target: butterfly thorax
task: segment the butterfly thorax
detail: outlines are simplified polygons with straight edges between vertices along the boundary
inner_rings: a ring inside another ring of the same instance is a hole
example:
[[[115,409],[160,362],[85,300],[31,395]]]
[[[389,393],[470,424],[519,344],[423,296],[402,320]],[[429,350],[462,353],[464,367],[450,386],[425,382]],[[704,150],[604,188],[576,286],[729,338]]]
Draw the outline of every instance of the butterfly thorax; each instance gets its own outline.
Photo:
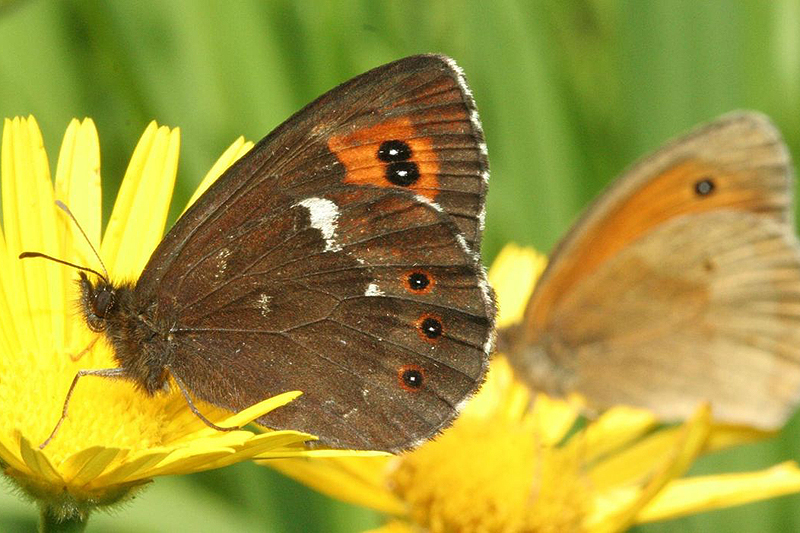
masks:
[[[152,310],[137,303],[132,283],[115,284],[102,279],[94,283],[82,272],[79,281],[81,292],[80,304],[87,326],[95,332],[103,333],[112,346],[115,359],[124,372],[126,377],[135,383],[137,387],[151,395],[168,387],[166,368],[170,362],[169,335],[167,328],[160,328],[151,318]]]
[[[576,375],[574,365],[574,358],[567,347],[550,335],[540,333],[535,342],[529,342],[518,339],[511,342],[508,349],[513,356],[510,360],[518,376],[530,386],[533,390],[557,396],[565,396],[574,390],[576,385]]]

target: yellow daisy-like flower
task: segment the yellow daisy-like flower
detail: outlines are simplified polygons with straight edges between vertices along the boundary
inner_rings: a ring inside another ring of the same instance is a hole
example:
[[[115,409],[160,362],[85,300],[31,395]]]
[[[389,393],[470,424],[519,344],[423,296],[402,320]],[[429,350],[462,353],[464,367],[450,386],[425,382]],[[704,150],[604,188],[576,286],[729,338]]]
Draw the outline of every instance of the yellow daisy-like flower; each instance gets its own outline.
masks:
[[[6,475],[41,504],[44,521],[83,520],[94,507],[114,502],[155,476],[194,472],[223,466],[254,457],[283,457],[306,454],[303,442],[314,437],[295,431],[254,432],[245,430],[222,432],[211,429],[190,411],[179,391],[148,398],[127,381],[87,377],[80,379],[69,405],[69,414],[54,438],[43,450],[38,448],[59,420],[68,388],[78,370],[115,367],[110,348],[89,331],[76,308],[75,270],[51,261],[17,258],[22,251],[39,251],[73,263],[99,268],[97,259],[74,223],[54,203],[57,199],[69,206],[91,242],[97,245],[113,280],[137,277],[163,234],[178,162],[179,130],[150,124],[135,149],[106,230],[101,240],[99,137],[91,120],[73,121],[68,128],[61,148],[53,186],[41,134],[34,118],[16,119],[4,121],[1,158],[3,231],[0,235],[0,465]],[[202,412],[220,426],[241,426],[292,400],[300,393],[290,391],[235,414],[203,404]],[[201,185],[201,191],[253,145],[240,139],[223,154]]]
[[[530,391],[516,379],[505,357],[496,354],[485,387],[472,399],[451,429],[416,450],[395,458],[335,458],[312,462],[296,459],[263,462],[332,496],[382,511],[392,517],[381,533],[416,531],[442,532],[461,531],[505,532],[526,531],[570,531],[609,532],[623,530],[634,524],[670,518],[800,491],[800,469],[793,463],[784,463],[762,472],[681,478],[698,455],[720,446],[753,439],[752,432],[713,426],[708,407],[700,407],[691,419],[679,426],[663,428],[651,412],[622,406],[608,410],[596,420],[582,425],[582,401],[577,395],[561,401],[539,394],[532,403]],[[490,270],[490,279],[498,295],[500,328],[519,321],[535,281],[546,263],[544,257],[530,250],[508,245]]]

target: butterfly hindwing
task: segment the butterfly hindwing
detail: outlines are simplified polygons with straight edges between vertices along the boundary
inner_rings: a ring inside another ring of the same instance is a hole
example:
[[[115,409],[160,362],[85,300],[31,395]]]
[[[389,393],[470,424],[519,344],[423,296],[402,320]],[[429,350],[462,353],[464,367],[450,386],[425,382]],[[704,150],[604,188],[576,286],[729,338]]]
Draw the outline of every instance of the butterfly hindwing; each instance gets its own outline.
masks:
[[[800,396],[800,262],[793,235],[775,221],[747,213],[721,211],[674,219],[657,227],[649,237],[633,243],[608,260],[563,299],[543,346],[550,363],[562,369],[564,389],[581,391],[595,407],[603,408],[622,403],[644,406],[668,419],[689,417],[700,402],[711,401],[717,420],[774,430],[786,420]],[[665,256],[658,251],[665,246],[676,252]]]
[[[178,321],[172,330],[176,355],[171,368],[200,398],[235,411],[286,390],[303,390],[303,397],[259,420],[270,427],[295,429],[321,435],[328,445],[399,450],[438,431],[455,416],[458,404],[472,392],[485,373],[492,335],[493,303],[481,271],[460,239],[449,216],[401,190],[345,185],[299,201],[275,201],[263,223],[249,225],[243,241],[229,240],[223,253],[207,255],[207,262],[195,271],[211,273],[211,279],[192,278],[191,290],[176,289],[173,309],[166,305],[160,310]],[[254,246],[257,241],[269,242],[269,246]]]

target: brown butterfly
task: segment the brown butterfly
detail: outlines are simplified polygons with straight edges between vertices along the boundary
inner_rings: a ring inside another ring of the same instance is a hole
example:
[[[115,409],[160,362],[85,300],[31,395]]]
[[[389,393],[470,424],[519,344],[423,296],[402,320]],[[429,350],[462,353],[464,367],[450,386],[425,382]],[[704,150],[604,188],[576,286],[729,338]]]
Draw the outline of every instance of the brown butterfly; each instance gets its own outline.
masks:
[[[592,204],[555,251],[528,304],[521,326],[508,332],[509,353],[517,370],[533,387],[556,395],[578,390],[598,409],[621,403],[646,407],[668,420],[688,416],[701,401],[710,401],[717,421],[774,430],[786,421],[800,397],[800,247],[794,232],[793,199],[793,172],[787,148],[774,126],[762,115],[747,112],[727,115],[679,139],[633,166]]]
[[[460,69],[447,56],[425,55],[402,59],[367,72],[326,93],[280,125],[220,177],[177,222],[160,243],[136,283],[113,283],[107,275],[79,273],[83,308],[88,327],[104,334],[113,347],[118,368],[81,371],[76,377],[69,394],[84,375],[128,378],[150,396],[168,388],[172,377],[192,410],[208,424],[222,430],[204,417],[193,397],[236,412],[280,392],[302,390],[300,399],[257,420],[270,428],[302,430],[319,436],[322,443],[340,447],[396,451],[416,445],[447,426],[483,380],[493,343],[495,305],[479,257],[488,175],[486,147],[474,102]]]

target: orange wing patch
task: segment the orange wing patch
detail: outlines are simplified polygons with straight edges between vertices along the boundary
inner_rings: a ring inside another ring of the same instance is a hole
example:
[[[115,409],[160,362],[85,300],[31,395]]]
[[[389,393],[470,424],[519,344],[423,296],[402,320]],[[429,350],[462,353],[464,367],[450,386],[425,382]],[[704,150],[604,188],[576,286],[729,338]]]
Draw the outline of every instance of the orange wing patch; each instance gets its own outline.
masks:
[[[547,318],[561,296],[610,257],[652,229],[676,216],[710,211],[723,208],[757,212],[774,205],[779,206],[779,199],[770,198],[771,191],[748,174],[725,171],[701,160],[692,159],[682,161],[668,168],[633,193],[586,232],[572,254],[563,260],[559,269],[552,272],[548,281],[531,305],[527,315],[528,331],[537,331],[542,329]],[[697,186],[704,181],[712,187],[706,194],[698,194]]]
[[[344,183],[367,184],[383,187],[393,187],[409,189],[433,201],[438,193],[439,183],[439,161],[431,139],[426,137],[414,137],[415,130],[410,119],[402,118],[387,121],[371,127],[360,129],[348,135],[334,136],[328,142],[328,147],[345,167],[346,171]]]

